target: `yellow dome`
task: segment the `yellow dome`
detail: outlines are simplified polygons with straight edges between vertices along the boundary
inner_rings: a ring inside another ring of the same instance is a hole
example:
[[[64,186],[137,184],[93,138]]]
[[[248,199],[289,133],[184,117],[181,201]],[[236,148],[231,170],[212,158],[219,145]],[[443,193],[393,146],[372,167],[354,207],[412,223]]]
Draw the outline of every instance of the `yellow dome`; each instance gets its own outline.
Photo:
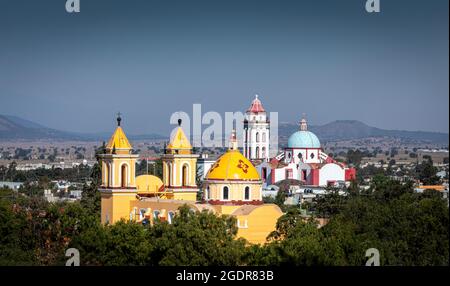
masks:
[[[211,167],[206,176],[206,179],[211,180],[244,180],[259,181],[260,179],[259,175],[256,169],[250,161],[246,158],[237,150],[229,150],[218,159]]]
[[[158,192],[158,191],[161,187],[163,184],[162,180],[158,177],[151,175],[142,175],[136,177],[136,184],[137,192],[140,193],[153,193]]]

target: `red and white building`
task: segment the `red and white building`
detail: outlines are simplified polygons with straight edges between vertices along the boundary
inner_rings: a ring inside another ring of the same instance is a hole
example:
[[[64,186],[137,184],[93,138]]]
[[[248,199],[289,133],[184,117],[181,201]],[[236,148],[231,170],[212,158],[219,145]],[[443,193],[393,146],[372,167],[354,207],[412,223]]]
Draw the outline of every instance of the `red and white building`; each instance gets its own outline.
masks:
[[[256,166],[265,186],[287,179],[293,179],[301,181],[304,185],[321,187],[332,186],[336,186],[347,184],[352,180],[356,178],[356,170],[347,166],[346,164],[335,161],[323,151],[320,141],[314,133],[308,131],[307,122],[304,117],[300,123],[300,130],[296,132],[289,137],[287,146],[280,154],[273,158],[261,161],[259,156],[253,156],[252,150],[262,149],[269,150],[269,138],[265,138],[264,146],[256,145],[262,142],[257,140],[256,134],[264,134],[268,136],[268,126],[250,125],[250,120],[258,122],[258,119],[268,122],[265,116],[265,112],[259,99],[256,97],[247,113],[248,116],[244,122],[244,155],[255,163],[262,162]],[[263,112],[264,116],[259,118],[257,116]],[[264,151],[264,156],[268,153]]]
[[[243,137],[243,153],[246,158],[250,160],[258,160],[269,161],[269,149],[270,127],[269,129],[270,122],[267,116],[267,114],[261,102],[258,98],[258,95],[255,95],[255,99],[252,101],[251,105],[247,110],[244,116]]]

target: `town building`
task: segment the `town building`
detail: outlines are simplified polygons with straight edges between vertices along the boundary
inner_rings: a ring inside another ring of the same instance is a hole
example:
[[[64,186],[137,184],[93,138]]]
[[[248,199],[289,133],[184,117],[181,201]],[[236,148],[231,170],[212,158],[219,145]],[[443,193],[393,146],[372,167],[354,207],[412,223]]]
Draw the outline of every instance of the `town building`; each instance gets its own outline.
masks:
[[[21,182],[14,182],[4,181],[0,181],[0,188],[1,188],[5,187],[16,191],[20,189],[20,187],[24,184]]]
[[[197,163],[198,169],[197,167],[198,175],[200,180],[204,180],[206,176],[206,175],[211,167],[215,162],[218,159],[216,158],[210,157],[210,155],[206,153],[202,153],[204,154],[200,154],[199,158],[197,159]]]

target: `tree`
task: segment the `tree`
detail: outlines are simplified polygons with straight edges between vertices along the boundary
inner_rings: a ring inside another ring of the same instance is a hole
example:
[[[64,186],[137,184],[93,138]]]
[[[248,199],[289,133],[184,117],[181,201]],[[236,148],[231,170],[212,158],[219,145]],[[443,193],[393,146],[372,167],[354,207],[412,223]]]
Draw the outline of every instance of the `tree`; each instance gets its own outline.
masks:
[[[87,209],[90,214],[94,214],[98,218],[100,214],[101,208],[101,198],[100,193],[98,189],[101,184],[101,166],[97,163],[92,167],[91,178],[91,184],[84,184],[83,187],[82,196],[80,204],[86,209]]]
[[[340,196],[335,189],[314,202],[316,206],[311,216],[306,217],[296,205],[286,209],[286,213],[279,218],[274,232],[270,234],[266,245],[250,245],[243,239],[238,239],[236,218],[229,216],[221,216],[205,211],[201,212],[195,211],[186,206],[181,207],[171,223],[157,220],[153,225],[122,221],[109,226],[100,224],[98,209],[92,208],[98,198],[86,195],[83,202],[49,204],[40,197],[23,195],[8,189],[0,189],[0,265],[64,265],[66,248],[73,247],[79,249],[82,265],[165,265],[196,266],[217,265],[224,266],[247,265],[302,265],[365,265],[365,250],[374,247],[380,251],[381,265],[449,265],[449,211],[447,203],[437,191],[428,190],[423,193],[415,193],[411,182],[401,183],[378,174],[369,189],[360,191],[355,181],[345,196]],[[97,194],[96,187],[100,180],[99,175],[100,166],[96,166],[92,172],[92,182],[87,191]],[[318,228],[317,217],[328,216],[328,223]]]
[[[348,197],[340,195],[338,189],[329,189],[328,191],[329,193],[323,196],[318,197],[313,199],[313,206],[318,216],[328,218],[335,215],[340,212]]]
[[[433,166],[433,163],[431,159],[429,159],[424,161],[420,164],[416,166],[416,170],[417,178],[425,185],[434,185],[438,184],[440,180],[438,176],[436,175],[437,173],[437,168]]]
[[[355,152],[353,149],[349,149],[346,156],[347,158],[347,163],[351,164],[358,165],[361,163],[361,160],[363,156],[360,150],[358,148]]]
[[[412,158],[417,158],[418,157],[417,153],[415,153],[411,152],[410,154],[409,152],[409,157]]]
[[[209,212],[194,212],[186,206],[179,208],[179,212],[174,218],[172,224],[165,222],[158,221],[152,226],[143,226],[137,223],[121,221],[113,225],[104,226],[100,225],[95,225],[74,238],[70,245],[79,249],[85,265],[141,265],[192,266],[221,265],[233,266],[242,264],[241,256],[245,249],[246,242],[242,239],[236,239],[237,227],[235,218],[228,216],[219,217]]]

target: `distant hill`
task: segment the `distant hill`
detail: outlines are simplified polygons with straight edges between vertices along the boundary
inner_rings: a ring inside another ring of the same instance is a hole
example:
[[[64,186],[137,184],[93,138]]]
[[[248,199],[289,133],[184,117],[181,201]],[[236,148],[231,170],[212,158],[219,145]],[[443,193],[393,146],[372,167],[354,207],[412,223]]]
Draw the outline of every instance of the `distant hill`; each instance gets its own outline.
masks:
[[[337,120],[324,125],[310,125],[309,130],[313,132],[323,141],[334,141],[354,139],[359,139],[371,137],[384,137],[397,138],[407,140],[413,140],[441,144],[449,143],[449,133],[418,131],[390,130],[382,129],[370,126],[362,122],[355,120]],[[299,129],[298,124],[286,123],[281,123],[279,127],[279,136],[283,137],[287,137]]]
[[[103,141],[109,139],[112,133],[83,133],[69,132],[52,129],[31,121],[14,116],[6,115],[0,115],[0,140],[39,140],[84,141]],[[136,135],[131,135],[130,133],[129,138],[133,140],[165,139],[165,137],[158,134]]]
[[[322,142],[365,138],[372,137],[383,137],[396,138],[441,144],[448,144],[449,140],[449,134],[436,132],[415,131],[387,130],[369,126],[362,122],[354,120],[337,120],[324,125],[310,125],[309,130],[315,133]],[[68,132],[48,128],[37,123],[14,116],[4,115],[0,115],[0,140],[35,140],[39,139],[46,140],[63,140],[86,141],[101,141],[106,140],[112,135],[109,133],[93,133],[95,134]],[[285,140],[293,133],[299,129],[298,124],[288,123],[280,123],[278,132],[281,140]],[[167,139],[167,137],[158,134],[136,135],[128,134],[130,140],[140,140]]]

